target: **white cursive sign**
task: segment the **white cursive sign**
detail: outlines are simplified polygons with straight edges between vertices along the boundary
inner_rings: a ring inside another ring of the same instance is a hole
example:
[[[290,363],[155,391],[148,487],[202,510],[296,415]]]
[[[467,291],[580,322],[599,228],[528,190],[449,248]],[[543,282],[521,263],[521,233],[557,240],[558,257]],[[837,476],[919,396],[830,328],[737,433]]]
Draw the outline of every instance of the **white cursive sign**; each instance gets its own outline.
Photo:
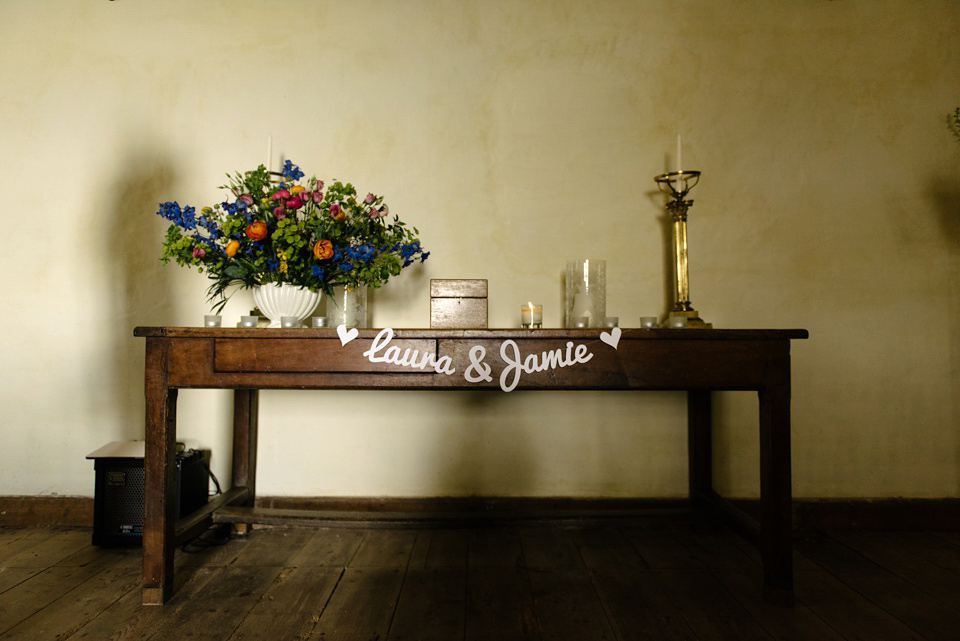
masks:
[[[523,374],[532,374],[589,362],[593,357],[586,344],[576,344],[570,341],[562,348],[522,356],[516,341],[509,339],[500,344],[500,356],[505,364],[499,379],[500,388],[507,393],[514,390],[519,383]],[[386,363],[419,370],[431,369],[438,374],[453,375],[457,371],[450,356],[437,356],[431,352],[422,352],[408,347],[404,349],[390,343],[395,335],[392,328],[384,328],[376,336],[367,350],[362,353],[371,363]],[[468,353],[470,363],[462,375],[468,383],[492,382],[492,367],[485,362],[486,352],[484,346],[474,345]],[[601,340],[616,349],[621,332],[616,328],[611,335],[605,332],[601,333]],[[339,326],[338,332],[344,345],[356,336],[351,336],[344,342],[343,326]]]

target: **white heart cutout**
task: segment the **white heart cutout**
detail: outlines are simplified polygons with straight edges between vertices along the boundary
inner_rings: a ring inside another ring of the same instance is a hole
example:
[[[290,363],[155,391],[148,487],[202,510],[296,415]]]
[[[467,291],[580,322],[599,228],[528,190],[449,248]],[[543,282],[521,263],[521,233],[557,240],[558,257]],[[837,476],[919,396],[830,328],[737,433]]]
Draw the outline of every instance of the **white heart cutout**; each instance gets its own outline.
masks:
[[[600,336],[600,340],[614,348],[616,350],[622,333],[620,327],[615,327],[609,332],[601,332]]]
[[[351,328],[348,330],[345,325],[340,324],[337,328],[337,333],[341,341],[342,347],[359,336],[359,330],[356,328]]]

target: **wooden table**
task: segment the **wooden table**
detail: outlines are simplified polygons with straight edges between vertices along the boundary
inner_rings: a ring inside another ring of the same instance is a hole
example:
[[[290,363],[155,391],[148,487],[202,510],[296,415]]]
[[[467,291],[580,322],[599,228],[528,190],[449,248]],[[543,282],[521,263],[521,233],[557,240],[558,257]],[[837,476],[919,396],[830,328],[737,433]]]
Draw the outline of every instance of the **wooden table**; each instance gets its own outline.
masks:
[[[229,505],[253,506],[256,482],[258,389],[485,390],[502,394],[500,376],[506,368],[508,386],[518,372],[511,362],[551,362],[555,366],[544,371],[519,372],[515,390],[684,390],[688,392],[689,488],[691,503],[716,506],[757,545],[762,555],[765,598],[790,604],[793,597],[790,430],[790,340],[808,338],[804,330],[623,329],[618,341],[601,342],[599,329],[396,330],[387,346],[380,330],[362,329],[356,338],[342,345],[336,329],[265,329],[138,327],[133,334],[146,339],[145,386],[145,510],[143,544],[143,604],[163,604],[173,593],[174,546],[207,528],[215,511]],[[177,394],[180,388],[234,389],[232,487],[202,510],[177,522],[174,510]],[[754,521],[717,494],[712,485],[711,391],[745,390],[758,392],[760,455],[760,520]],[[389,355],[391,346],[398,347],[395,360],[408,348],[439,362],[441,373],[376,360]],[[380,334],[380,350],[372,349]]]

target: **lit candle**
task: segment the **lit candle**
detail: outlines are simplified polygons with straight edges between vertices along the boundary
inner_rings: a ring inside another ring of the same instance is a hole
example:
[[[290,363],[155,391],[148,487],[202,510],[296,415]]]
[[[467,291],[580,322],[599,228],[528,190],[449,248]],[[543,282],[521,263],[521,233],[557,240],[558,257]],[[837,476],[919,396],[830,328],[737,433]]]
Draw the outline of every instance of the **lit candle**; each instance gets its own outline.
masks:
[[[537,328],[542,326],[542,305],[529,302],[521,306],[521,323],[523,327],[530,328],[530,327]]]
[[[523,327],[530,327],[532,322],[532,303],[528,303],[521,306],[521,323]]]

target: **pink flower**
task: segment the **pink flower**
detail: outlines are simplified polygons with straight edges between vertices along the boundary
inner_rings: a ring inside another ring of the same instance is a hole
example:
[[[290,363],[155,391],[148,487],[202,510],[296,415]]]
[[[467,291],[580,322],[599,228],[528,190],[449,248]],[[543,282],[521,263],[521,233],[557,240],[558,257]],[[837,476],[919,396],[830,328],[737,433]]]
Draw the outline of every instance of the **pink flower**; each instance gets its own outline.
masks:
[[[298,197],[294,197],[285,201],[286,207],[292,209],[296,210],[303,206],[304,202]]]
[[[283,189],[279,190],[271,195],[271,199],[276,200],[283,199],[287,199],[291,197],[289,190]]]
[[[330,210],[330,214],[332,218],[338,222],[343,222],[346,218],[346,213],[342,209],[341,205],[335,203],[331,205]]]
[[[281,205],[279,206],[278,206],[273,209],[273,213],[278,219],[282,219],[285,215],[285,211],[284,207]]]
[[[252,205],[254,201],[253,197],[249,194],[244,194],[240,196],[239,200],[243,202],[247,205]]]
[[[323,198],[323,194],[322,191],[318,190],[310,193],[310,197],[312,198],[313,202],[318,204],[322,202]]]
[[[371,204],[376,200],[376,196],[372,193],[368,193],[366,197],[364,202],[369,205],[370,204]]]
[[[201,247],[198,246],[193,248],[192,255],[195,258],[203,258],[206,254],[205,250]]]

